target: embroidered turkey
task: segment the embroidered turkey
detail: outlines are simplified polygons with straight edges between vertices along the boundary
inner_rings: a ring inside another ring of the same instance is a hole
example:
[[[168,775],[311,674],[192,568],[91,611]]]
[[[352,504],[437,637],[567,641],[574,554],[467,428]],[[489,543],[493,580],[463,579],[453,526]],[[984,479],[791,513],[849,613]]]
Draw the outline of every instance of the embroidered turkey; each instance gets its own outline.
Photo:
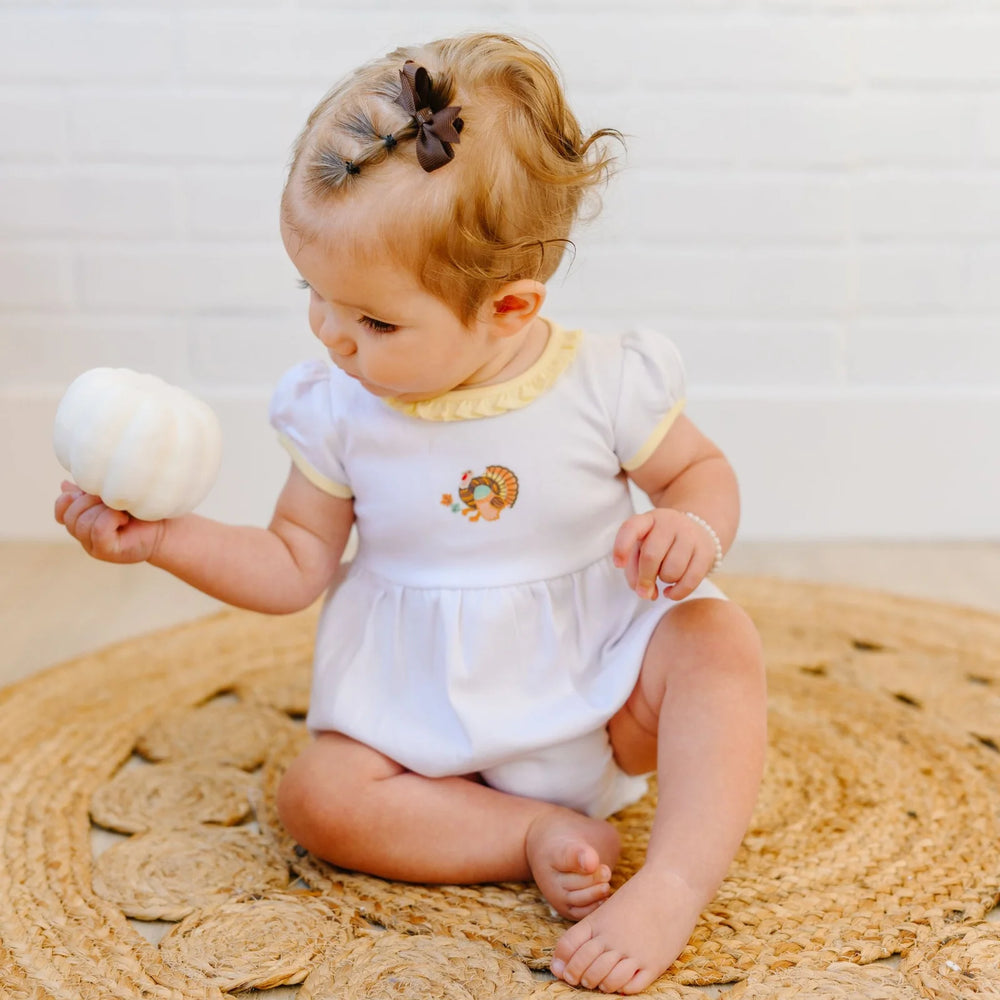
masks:
[[[513,472],[503,466],[491,465],[481,475],[473,475],[472,470],[467,470],[461,477],[458,494],[465,507],[461,509],[461,513],[468,516],[469,522],[477,521],[481,518],[490,521],[498,520],[501,510],[513,506],[518,496],[518,481]]]

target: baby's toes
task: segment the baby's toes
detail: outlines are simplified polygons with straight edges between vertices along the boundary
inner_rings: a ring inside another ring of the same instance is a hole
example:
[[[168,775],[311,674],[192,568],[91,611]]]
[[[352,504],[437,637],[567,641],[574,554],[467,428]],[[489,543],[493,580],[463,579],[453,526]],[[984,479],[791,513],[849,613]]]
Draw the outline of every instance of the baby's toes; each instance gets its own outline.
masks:
[[[567,919],[574,921],[580,921],[598,909],[604,901],[603,899],[592,903],[578,906],[570,905],[566,907],[565,912]]]
[[[561,881],[576,878],[583,880],[593,881],[598,870],[602,867],[598,853],[593,847],[574,838],[566,841],[556,847],[553,853],[552,864],[553,868],[559,872]]]
[[[636,974],[639,965],[633,959],[623,958],[615,964],[611,970],[594,988],[609,993],[616,993],[620,992],[633,993],[643,990],[649,983],[645,981],[640,981]]]
[[[582,907],[601,902],[610,896],[610,887],[608,883],[598,883],[580,889],[569,891],[566,895],[567,904],[572,907]]]
[[[606,886],[610,883],[611,871],[607,865],[601,865],[597,871],[589,873],[559,873],[558,878],[560,886],[568,893],[579,891],[590,888],[596,885],[602,885]]]
[[[552,974],[562,979],[564,970],[577,951],[581,947],[593,937],[593,932],[587,923],[577,923],[566,930],[557,942],[550,967]]]
[[[622,957],[619,953],[611,951],[605,951],[594,960],[580,979],[580,985],[591,990],[598,989],[611,971],[621,962]]]
[[[556,972],[554,961],[552,968],[553,973],[572,985],[579,985],[583,977],[593,962],[606,952],[604,946],[598,939],[595,938],[587,941],[578,948],[565,964],[565,968],[561,972]]]

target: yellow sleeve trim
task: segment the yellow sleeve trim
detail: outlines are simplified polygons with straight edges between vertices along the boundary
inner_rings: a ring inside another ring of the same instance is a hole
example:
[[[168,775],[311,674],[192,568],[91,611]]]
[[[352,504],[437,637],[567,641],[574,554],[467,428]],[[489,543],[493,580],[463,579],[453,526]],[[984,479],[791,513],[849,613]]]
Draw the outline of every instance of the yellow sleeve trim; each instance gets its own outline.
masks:
[[[682,399],[676,403],[657,425],[646,441],[636,454],[627,461],[622,463],[622,468],[628,472],[634,471],[643,465],[652,455],[684,408],[686,400]]]
[[[335,497],[346,499],[351,499],[354,495],[349,487],[323,475],[310,464],[298,450],[289,437],[283,434],[278,434],[279,440],[282,445],[289,453],[294,464],[299,470],[311,483],[324,492]]]

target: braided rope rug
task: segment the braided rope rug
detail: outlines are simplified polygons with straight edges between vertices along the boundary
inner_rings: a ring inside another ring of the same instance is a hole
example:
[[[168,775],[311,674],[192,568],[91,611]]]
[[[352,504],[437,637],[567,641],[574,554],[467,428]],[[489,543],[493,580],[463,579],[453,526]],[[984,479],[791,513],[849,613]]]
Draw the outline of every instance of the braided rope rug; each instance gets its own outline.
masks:
[[[302,853],[281,828],[274,811],[273,787],[301,741],[315,609],[282,619],[232,612],[121,644],[55,667],[0,693],[0,996],[16,999],[217,1000],[234,992],[299,984],[302,1000],[455,999],[596,996],[541,977],[563,926],[530,885],[412,886],[344,872]],[[751,612],[764,638],[770,682],[770,748],[766,777],[750,830],[726,880],[677,963],[647,992],[675,998],[704,996],[695,986],[739,982],[733,997],[961,997],[1000,994],[1000,924],[985,921],[1000,893],[1000,616],[863,591],[756,578],[731,578],[722,585]],[[615,817],[625,846],[616,886],[639,867],[656,799],[653,787],[644,800]],[[898,969],[876,961],[901,952]]]

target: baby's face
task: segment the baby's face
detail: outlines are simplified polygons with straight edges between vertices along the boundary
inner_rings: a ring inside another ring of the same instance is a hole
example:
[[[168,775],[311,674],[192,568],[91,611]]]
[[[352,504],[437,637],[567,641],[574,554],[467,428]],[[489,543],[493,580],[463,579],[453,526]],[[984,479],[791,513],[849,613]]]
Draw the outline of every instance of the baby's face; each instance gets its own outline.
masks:
[[[476,385],[479,374],[496,354],[497,346],[487,327],[474,320],[466,326],[446,304],[420,285],[415,275],[391,260],[356,259],[349,251],[333,251],[322,237],[305,242],[283,222],[282,235],[286,250],[309,290],[309,322],[313,333],[325,346],[333,362],[372,394],[412,401],[431,398],[455,388]]]

